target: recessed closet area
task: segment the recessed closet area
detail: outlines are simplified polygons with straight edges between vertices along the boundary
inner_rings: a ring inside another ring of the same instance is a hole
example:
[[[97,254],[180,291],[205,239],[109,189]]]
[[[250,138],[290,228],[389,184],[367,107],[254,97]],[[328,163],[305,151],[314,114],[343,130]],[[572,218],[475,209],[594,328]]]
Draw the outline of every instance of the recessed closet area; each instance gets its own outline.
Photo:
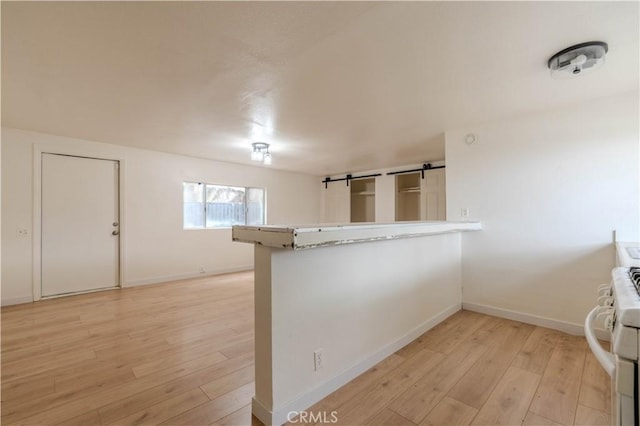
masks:
[[[376,185],[375,178],[366,178],[368,179],[353,180],[350,182],[351,194],[351,222],[375,222],[375,189]]]
[[[421,190],[421,175],[418,171],[414,173],[401,174],[395,176],[395,186],[396,190],[395,197],[396,202],[395,217],[395,221],[413,221],[420,220]]]
[[[446,220],[446,177],[444,161],[438,161],[435,165],[430,163],[422,164],[420,168],[415,165],[408,165],[403,168],[366,171],[355,177],[349,174],[327,177],[322,182],[322,223],[353,223],[374,222],[383,223],[434,220]]]

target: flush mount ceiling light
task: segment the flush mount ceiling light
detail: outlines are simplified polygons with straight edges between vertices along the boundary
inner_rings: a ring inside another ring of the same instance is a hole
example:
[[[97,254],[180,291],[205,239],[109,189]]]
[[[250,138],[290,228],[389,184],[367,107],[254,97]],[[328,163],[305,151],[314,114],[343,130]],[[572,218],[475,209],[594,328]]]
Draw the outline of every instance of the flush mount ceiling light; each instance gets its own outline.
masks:
[[[553,55],[548,61],[548,66],[554,78],[566,78],[576,76],[593,70],[600,67],[604,64],[606,54],[608,51],[608,47],[607,43],[599,41],[592,41],[590,42],[580,43],[562,50]]]
[[[263,142],[252,142],[252,148],[251,159],[255,161],[262,161],[266,165],[270,165],[272,158],[269,150],[270,144]]]

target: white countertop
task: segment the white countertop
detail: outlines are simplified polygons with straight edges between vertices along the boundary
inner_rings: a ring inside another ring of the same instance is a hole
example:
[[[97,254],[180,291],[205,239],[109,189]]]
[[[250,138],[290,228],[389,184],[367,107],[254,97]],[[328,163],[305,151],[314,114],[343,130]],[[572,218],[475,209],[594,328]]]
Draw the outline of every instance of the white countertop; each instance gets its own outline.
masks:
[[[232,231],[232,241],[260,244],[266,246],[296,250],[361,242],[425,236],[455,232],[474,231],[482,229],[479,221],[417,221],[415,222],[378,223],[344,224],[326,224],[297,226],[289,225],[233,226]]]
[[[630,267],[634,266],[636,267],[640,267],[640,259],[635,259],[632,257],[627,249],[630,248],[640,248],[640,242],[616,242],[616,251],[618,264],[619,266]]]

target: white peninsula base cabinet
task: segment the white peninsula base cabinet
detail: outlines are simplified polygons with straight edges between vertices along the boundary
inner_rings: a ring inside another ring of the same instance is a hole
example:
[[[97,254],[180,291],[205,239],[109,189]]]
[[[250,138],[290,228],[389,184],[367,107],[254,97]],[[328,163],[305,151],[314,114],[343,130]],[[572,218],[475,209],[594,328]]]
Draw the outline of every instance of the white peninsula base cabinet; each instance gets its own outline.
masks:
[[[279,425],[291,420],[293,415],[306,409],[397,350],[404,346],[461,308],[461,231],[480,230],[479,222],[404,222],[406,223],[292,227],[285,226],[233,227],[233,240],[255,244],[255,342],[256,392],[252,406],[253,414],[267,425]]]

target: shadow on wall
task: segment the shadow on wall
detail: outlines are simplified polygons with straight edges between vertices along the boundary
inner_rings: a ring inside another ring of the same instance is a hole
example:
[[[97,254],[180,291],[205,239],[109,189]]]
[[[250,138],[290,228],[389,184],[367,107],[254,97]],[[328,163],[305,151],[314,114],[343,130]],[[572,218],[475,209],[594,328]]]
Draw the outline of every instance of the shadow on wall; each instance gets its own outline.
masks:
[[[463,279],[466,294],[465,302],[478,303],[532,315],[556,319],[580,324],[589,311],[596,303],[598,285],[609,282],[611,269],[615,266],[615,244],[609,244],[583,248],[555,247],[543,252],[537,251],[528,252],[521,251],[503,255],[500,268],[487,276],[492,276],[496,273],[511,278],[511,286],[503,286],[499,297],[487,301],[485,295],[479,294],[484,286],[492,286],[489,280],[476,278],[474,283],[475,291],[465,288],[469,280]],[[544,268],[522,268],[521,258],[528,257],[527,265],[544,265]],[[547,306],[544,310],[531,308],[540,306]],[[473,267],[467,271],[473,275]]]

